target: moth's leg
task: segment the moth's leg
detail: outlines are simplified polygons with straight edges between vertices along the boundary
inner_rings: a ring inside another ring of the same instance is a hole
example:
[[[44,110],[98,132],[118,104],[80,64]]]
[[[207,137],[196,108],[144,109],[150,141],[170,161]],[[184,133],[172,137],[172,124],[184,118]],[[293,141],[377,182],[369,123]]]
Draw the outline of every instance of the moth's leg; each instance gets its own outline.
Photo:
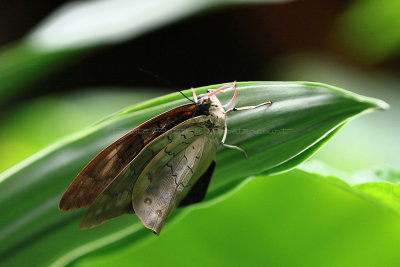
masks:
[[[248,157],[246,151],[241,148],[240,147],[231,145],[225,144],[225,142],[227,135],[227,124],[225,119],[225,124],[223,137],[221,141],[221,143],[224,147],[231,148],[241,151],[244,155],[244,156],[247,160]]]
[[[227,123],[225,119],[224,125],[225,123],[224,128],[224,132],[223,137],[221,141],[221,144],[224,144],[227,136]]]
[[[193,87],[191,89],[195,103],[199,102],[198,101],[196,93]]]
[[[229,109],[226,111],[225,110],[225,114],[227,114],[233,111],[237,111],[248,110],[254,109],[262,106],[272,104],[271,100],[257,105],[252,106],[248,106],[236,108],[236,107]]]
[[[236,149],[242,152],[247,160],[248,157],[246,151],[241,148],[237,146],[229,145],[225,144],[225,142],[227,135],[227,125],[225,120],[225,124],[223,137],[221,143],[224,147]],[[238,111],[254,109],[265,105],[272,104],[271,100],[254,106],[250,106],[235,108],[228,109],[225,113],[226,114],[233,111]]]
[[[241,151],[244,155],[245,159],[249,158],[248,157],[248,156],[245,150],[237,146],[231,145],[226,144],[222,143],[223,146],[229,148],[235,149]]]

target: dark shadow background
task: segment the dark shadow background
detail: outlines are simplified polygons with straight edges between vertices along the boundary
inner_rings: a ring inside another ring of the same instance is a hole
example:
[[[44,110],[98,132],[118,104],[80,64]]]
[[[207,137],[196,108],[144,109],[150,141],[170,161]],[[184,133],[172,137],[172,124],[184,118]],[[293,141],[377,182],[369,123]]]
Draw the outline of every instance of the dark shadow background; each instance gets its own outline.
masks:
[[[57,72],[43,82],[36,83],[27,94],[15,101],[20,101],[43,93],[68,91],[84,87],[108,86],[117,87],[148,87],[169,88],[174,87],[180,89],[237,80],[241,81],[252,80],[276,80],[273,74],[274,59],[284,54],[301,51],[328,52],[337,54],[343,60],[349,60],[331,40],[332,25],[336,17],[353,1],[341,0],[301,0],[284,4],[254,5],[222,10],[216,10],[187,19],[122,44],[104,48],[99,51],[83,56],[70,67]],[[0,45],[4,45],[23,37],[35,25],[65,1],[42,2],[17,0],[0,2],[0,15],[3,24],[0,30]]]

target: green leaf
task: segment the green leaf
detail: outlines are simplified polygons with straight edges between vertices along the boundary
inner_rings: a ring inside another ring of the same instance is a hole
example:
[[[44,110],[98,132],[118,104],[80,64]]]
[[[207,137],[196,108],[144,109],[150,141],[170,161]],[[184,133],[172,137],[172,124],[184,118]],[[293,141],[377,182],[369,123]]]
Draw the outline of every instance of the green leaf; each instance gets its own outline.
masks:
[[[186,266],[226,266],[305,266],[309,267],[332,266],[350,267],[357,266],[399,266],[400,234],[399,218],[366,200],[327,182],[318,174],[309,173],[296,168],[289,172],[272,176],[257,176],[231,197],[210,207],[192,210],[186,217],[170,226],[170,223],[160,237],[152,236],[143,242],[130,244],[111,251],[104,249],[92,256],[85,257],[72,266],[82,267],[131,266],[156,266],[165,265]]]
[[[26,101],[20,104],[14,105],[0,121],[0,159],[0,173],[15,164],[57,140],[61,137],[72,134],[111,113],[115,112],[128,105],[137,104],[146,100],[165,94],[163,91],[149,90],[137,88],[134,91],[115,88],[96,88],[96,92],[89,88],[81,88],[78,92],[42,97]]]
[[[57,208],[60,196],[75,176],[93,156],[115,139],[146,120],[168,109],[187,102],[180,94],[176,93],[142,103],[114,114],[83,131],[58,142],[24,161],[0,175],[0,211],[2,215],[0,225],[0,255],[2,262],[9,265],[36,264],[49,264],[55,261],[66,264],[90,252],[118,241],[118,244],[137,242],[151,232],[143,228],[136,216],[124,216],[88,231],[79,231],[76,224],[83,211],[61,213]],[[261,107],[257,109],[233,113],[228,115],[228,144],[238,145],[247,151],[249,159],[245,160],[240,152],[221,148],[217,156],[217,167],[208,191],[207,200],[218,200],[249,177],[260,174],[270,174],[289,170],[315,153],[333,134],[340,127],[350,119],[362,113],[376,109],[386,109],[387,104],[379,100],[365,97],[323,84],[303,82],[240,82],[238,86],[238,97],[233,105],[237,107],[257,104],[268,100],[273,101],[272,105]],[[222,103],[229,101],[231,93],[218,94]],[[215,85],[197,89],[197,93],[203,93],[208,89],[215,89],[221,85]],[[38,253],[45,250],[46,254]]]
[[[368,169],[372,166],[377,165],[384,165],[399,166],[399,160],[398,152],[400,149],[400,145],[398,134],[400,131],[400,120],[398,119],[400,112],[400,95],[397,88],[400,88],[400,81],[397,77],[382,73],[369,73],[356,68],[351,67],[344,63],[332,58],[308,54],[289,56],[274,65],[277,70],[281,70],[280,74],[276,74],[279,80],[286,80],[290,79],[301,80],[317,80],[324,83],[333,84],[345,88],[352,88],[352,91],[361,94],[375,96],[387,102],[392,107],[385,112],[378,112],[358,119],[349,125],[342,131],[321,151],[315,156],[319,159],[338,169],[353,172],[362,169]]]
[[[386,209],[391,211],[400,216],[400,172],[387,167],[382,167],[369,170],[359,171],[353,174],[344,173],[332,168],[321,162],[316,160],[312,160],[303,164],[298,168],[312,174],[318,175],[318,179],[322,178],[336,185],[337,185],[350,192],[375,203]]]
[[[69,2],[59,8],[55,11],[22,40],[17,43],[4,48],[0,54],[0,104],[38,80],[50,75],[59,69],[67,67],[73,61],[90,51],[97,50],[101,47],[118,43],[134,38],[200,12],[245,3],[244,1],[234,0],[171,0],[167,1],[161,0],[138,0],[134,1],[124,0],[116,0],[98,1],[81,1]],[[252,3],[264,3],[287,2],[287,0],[253,0]]]

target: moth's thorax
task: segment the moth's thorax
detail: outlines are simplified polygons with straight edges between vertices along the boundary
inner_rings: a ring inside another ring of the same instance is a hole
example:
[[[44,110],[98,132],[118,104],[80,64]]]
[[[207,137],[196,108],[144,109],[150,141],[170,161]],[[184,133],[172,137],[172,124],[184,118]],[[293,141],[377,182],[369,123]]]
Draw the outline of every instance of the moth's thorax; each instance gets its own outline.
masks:
[[[206,95],[200,95],[197,103],[199,110],[199,114],[197,115],[205,115],[209,116],[211,127],[213,129],[212,134],[218,136],[222,135],[223,134],[223,130],[225,126],[226,115],[221,103],[220,102],[216,96],[213,96],[209,97]]]

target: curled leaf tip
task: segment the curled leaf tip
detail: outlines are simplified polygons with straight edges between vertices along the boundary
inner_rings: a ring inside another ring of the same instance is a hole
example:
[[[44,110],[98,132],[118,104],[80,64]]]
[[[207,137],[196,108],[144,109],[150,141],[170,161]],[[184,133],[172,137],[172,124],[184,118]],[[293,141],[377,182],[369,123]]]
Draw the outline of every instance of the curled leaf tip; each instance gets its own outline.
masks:
[[[365,98],[361,100],[362,102],[367,103],[370,105],[370,109],[377,110],[386,110],[390,108],[390,105],[384,101],[380,99],[369,97],[362,97]]]
[[[379,99],[375,99],[376,108],[379,110],[386,110],[390,108],[390,105],[384,101]]]

